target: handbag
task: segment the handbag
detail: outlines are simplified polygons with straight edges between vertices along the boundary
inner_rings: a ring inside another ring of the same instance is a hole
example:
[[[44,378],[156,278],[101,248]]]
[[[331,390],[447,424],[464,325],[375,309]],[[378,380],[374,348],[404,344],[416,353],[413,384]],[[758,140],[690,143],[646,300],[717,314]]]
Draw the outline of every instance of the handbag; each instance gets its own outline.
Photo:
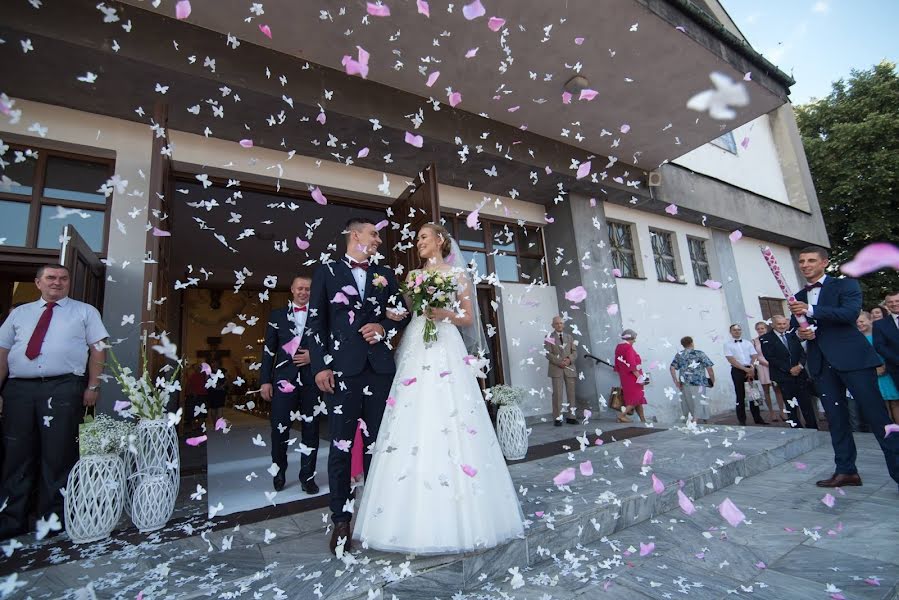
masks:
[[[623,405],[624,405],[623,400],[622,389],[619,387],[612,387],[610,393],[608,404],[609,408],[613,410],[620,410]]]
[[[760,405],[763,398],[763,391],[762,384],[756,380],[744,383],[745,397],[751,402]]]

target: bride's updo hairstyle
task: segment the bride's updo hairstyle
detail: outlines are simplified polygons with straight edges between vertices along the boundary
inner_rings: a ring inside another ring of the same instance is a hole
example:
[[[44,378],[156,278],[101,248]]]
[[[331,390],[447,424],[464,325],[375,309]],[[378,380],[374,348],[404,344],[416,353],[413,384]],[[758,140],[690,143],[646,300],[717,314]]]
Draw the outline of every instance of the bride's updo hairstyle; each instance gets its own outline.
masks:
[[[440,245],[441,256],[445,259],[450,255],[452,250],[452,244],[451,237],[447,229],[442,225],[435,223],[426,223],[421,227],[430,229],[442,242]]]

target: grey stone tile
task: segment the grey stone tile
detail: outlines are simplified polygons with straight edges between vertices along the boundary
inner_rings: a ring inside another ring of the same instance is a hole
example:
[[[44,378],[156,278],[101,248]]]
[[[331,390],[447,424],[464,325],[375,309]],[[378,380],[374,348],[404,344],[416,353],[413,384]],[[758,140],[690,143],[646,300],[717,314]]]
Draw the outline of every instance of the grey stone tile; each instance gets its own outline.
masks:
[[[712,577],[704,570],[687,563],[664,557],[659,557],[643,563],[638,567],[621,572],[616,580],[618,584],[654,598],[673,597],[688,597],[694,600],[717,600],[726,596],[728,591],[737,587],[739,583],[723,574]]]
[[[790,576],[816,582],[815,586],[819,590],[824,584],[832,584],[841,589],[846,597],[876,600],[891,598],[899,583],[899,571],[894,564],[825,549],[801,545],[771,565],[770,569]],[[895,546],[895,539],[884,544]],[[875,580],[880,585],[872,585]]]
[[[825,586],[817,582],[791,576],[772,570],[765,570],[756,577],[747,580],[741,583],[733,594],[729,594],[728,598],[747,600],[820,600],[828,597],[824,592]]]
[[[836,530],[836,535],[822,535],[820,539],[806,542],[807,545],[899,565],[899,544],[895,544],[899,536],[899,506],[891,507],[877,504],[875,509],[863,503],[844,512],[839,519],[841,527],[830,527]]]
[[[462,567],[463,583],[466,590],[477,586],[479,578],[492,578],[504,573],[513,567],[526,568],[528,564],[528,541],[524,539],[518,539],[509,543],[474,554],[465,555],[462,560]]]

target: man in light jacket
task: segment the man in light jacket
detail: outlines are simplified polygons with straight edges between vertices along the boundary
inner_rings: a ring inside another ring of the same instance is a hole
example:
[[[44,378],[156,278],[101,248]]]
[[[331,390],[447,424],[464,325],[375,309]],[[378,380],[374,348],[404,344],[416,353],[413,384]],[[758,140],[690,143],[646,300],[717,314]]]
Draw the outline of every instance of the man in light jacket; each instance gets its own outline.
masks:
[[[555,316],[552,321],[553,332],[545,338],[544,345],[548,362],[548,374],[552,381],[553,394],[552,399],[554,426],[561,426],[563,421],[562,401],[563,387],[566,391],[567,402],[570,412],[566,420],[568,424],[577,424],[578,420],[574,417],[576,404],[575,393],[575,385],[577,374],[575,363],[577,353],[572,334],[564,333],[564,322],[560,316]]]

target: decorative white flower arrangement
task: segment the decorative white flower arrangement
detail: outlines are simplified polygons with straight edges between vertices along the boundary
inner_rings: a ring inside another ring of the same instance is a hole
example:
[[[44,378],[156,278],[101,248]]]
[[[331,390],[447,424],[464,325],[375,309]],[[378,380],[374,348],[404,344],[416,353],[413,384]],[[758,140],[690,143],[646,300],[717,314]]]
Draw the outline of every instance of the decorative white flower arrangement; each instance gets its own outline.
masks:
[[[113,453],[117,454],[133,448],[134,434],[134,424],[131,422],[115,419],[105,414],[99,414],[93,420],[88,422],[80,429],[79,436],[80,452],[82,456],[108,454]]]
[[[519,405],[524,395],[524,389],[503,384],[499,384],[487,389],[486,392],[486,399],[495,406]]]

